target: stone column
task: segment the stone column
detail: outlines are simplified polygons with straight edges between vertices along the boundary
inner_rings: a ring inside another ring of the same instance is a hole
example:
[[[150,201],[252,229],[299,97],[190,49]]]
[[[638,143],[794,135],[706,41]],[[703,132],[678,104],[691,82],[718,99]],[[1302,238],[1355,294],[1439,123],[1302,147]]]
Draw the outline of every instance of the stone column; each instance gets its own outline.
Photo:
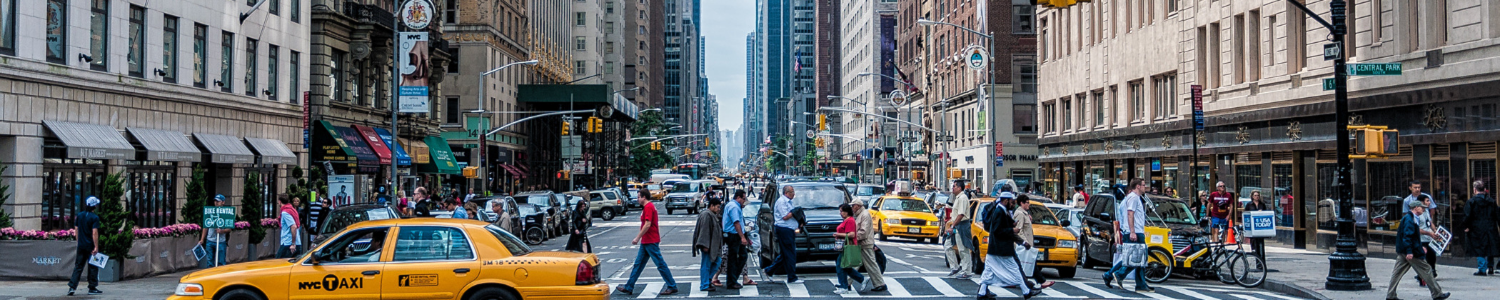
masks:
[[[41,229],[41,208],[43,189],[42,166],[42,148],[43,138],[39,137],[13,136],[0,136],[0,161],[7,169],[0,173],[0,185],[9,185],[10,199],[0,208],[11,214],[14,228],[22,230],[32,230]]]

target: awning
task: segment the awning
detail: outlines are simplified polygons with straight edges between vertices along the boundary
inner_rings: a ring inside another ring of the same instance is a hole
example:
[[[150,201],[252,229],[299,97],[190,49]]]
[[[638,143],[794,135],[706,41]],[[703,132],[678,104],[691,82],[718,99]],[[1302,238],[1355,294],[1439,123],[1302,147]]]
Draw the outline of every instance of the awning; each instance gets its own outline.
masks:
[[[193,135],[198,142],[206,151],[210,156],[210,163],[241,164],[248,164],[254,162],[254,155],[245,145],[239,137],[212,134],[194,133]]]
[[[426,164],[430,164],[431,156],[427,145],[422,141],[418,140],[414,141],[402,138],[400,141],[407,149],[413,149],[409,152],[412,156],[412,163],[417,165]]]
[[[400,143],[393,143],[392,136],[389,131],[383,128],[374,128],[374,129],[380,137],[382,141],[388,148],[392,150],[392,155],[396,164],[399,166],[410,166],[412,162],[412,158],[404,149]]]
[[[336,127],[325,121],[318,121],[313,124],[314,129],[310,132],[311,138],[311,145],[309,153],[311,165],[318,165],[323,162],[327,162],[335,164],[345,164],[352,169],[357,167],[357,159],[354,153],[350,150],[340,134],[337,132]]]
[[[363,173],[372,173],[379,172],[380,163],[379,158],[364,139],[359,132],[352,128],[348,127],[335,127],[335,129],[341,136],[347,146],[355,155],[357,162],[358,172]]]
[[[261,164],[293,165],[298,164],[296,155],[282,142],[278,140],[246,137],[246,140],[254,151],[259,154]]]
[[[455,175],[462,174],[462,170],[455,160],[447,141],[441,137],[437,136],[430,136],[425,139],[426,144],[429,148],[432,160],[431,164],[422,165],[420,172]]]
[[[526,174],[517,168],[513,166],[506,164],[498,165],[517,178],[527,178]]]
[[[142,160],[151,161],[196,162],[201,162],[203,154],[184,133],[162,130],[138,128],[126,128],[131,136],[146,149],[145,156]]]
[[[67,158],[92,159],[129,159],[134,157],[135,148],[114,127],[90,124],[50,121],[43,120],[44,124],[67,148]]]
[[[371,127],[358,125],[353,125],[353,127],[360,135],[370,148],[374,151],[378,158],[381,165],[390,165],[392,160],[391,152],[380,137]]]

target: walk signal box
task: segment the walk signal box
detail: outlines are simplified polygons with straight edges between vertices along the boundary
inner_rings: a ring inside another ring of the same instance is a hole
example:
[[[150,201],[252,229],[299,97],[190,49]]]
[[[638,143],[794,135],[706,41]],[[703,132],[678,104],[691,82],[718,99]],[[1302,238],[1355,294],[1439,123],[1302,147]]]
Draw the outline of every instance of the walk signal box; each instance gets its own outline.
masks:
[[[1398,155],[1400,146],[1398,141],[1399,131],[1394,129],[1388,129],[1387,126],[1348,126],[1349,130],[1355,138],[1354,144],[1355,150],[1355,154],[1350,158],[1376,158],[1393,156]]]

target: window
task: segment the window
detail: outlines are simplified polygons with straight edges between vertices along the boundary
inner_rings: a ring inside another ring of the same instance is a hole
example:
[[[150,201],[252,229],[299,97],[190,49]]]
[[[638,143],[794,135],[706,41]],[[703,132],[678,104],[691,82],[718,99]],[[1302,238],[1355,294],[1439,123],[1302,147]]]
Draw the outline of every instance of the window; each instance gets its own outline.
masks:
[[[447,49],[450,57],[449,64],[447,70],[448,73],[458,73],[459,68],[460,64],[459,62],[460,54],[460,47],[452,47]]]
[[[1144,93],[1142,83],[1140,80],[1129,82],[1130,103],[1131,115],[1130,120],[1133,122],[1145,120]]]
[[[1104,126],[1107,117],[1106,112],[1106,101],[1103,90],[1092,91],[1091,101],[1093,105],[1094,117],[1093,116],[1094,121],[1093,126]]]
[[[587,46],[588,42],[586,37],[578,36],[580,37],[575,37],[575,50],[582,51],[587,50]]]
[[[1248,54],[1243,64],[1246,68],[1248,81],[1256,81],[1260,79],[1260,49],[1261,45],[1260,30],[1260,14],[1259,10],[1252,10],[1248,13],[1247,26],[1247,38],[1248,44],[1246,45]]]
[[[461,115],[459,106],[460,102],[458,97],[448,97],[445,102],[446,107],[445,112],[445,119],[446,123],[451,124],[459,124],[460,122]]]
[[[1233,18],[1231,48],[1231,58],[1233,82],[1237,84],[1245,82],[1245,63],[1247,60],[1245,58],[1246,47],[1245,43],[1246,39],[1245,37],[1248,30],[1245,25],[1244,15],[1235,15]]]
[[[103,180],[106,174],[102,161],[94,160],[68,159],[55,159],[49,157],[43,167],[43,192],[40,210],[44,216],[71,216],[80,211],[82,202],[77,199],[82,195],[96,195],[103,191]],[[56,217],[54,218],[42,218],[41,230],[61,230],[75,227],[72,218]]]
[[[275,45],[269,45],[268,50],[267,70],[268,78],[267,95],[270,100],[276,100],[279,93],[278,84],[280,78],[278,73],[279,55],[279,47]]]
[[[329,86],[333,101],[337,101],[344,102],[348,101],[345,91],[347,88],[342,86],[346,77],[346,71],[344,59],[347,55],[345,51],[333,50],[331,60],[331,81]]]
[[[605,62],[604,67],[604,74],[613,74],[614,72],[614,62]]]
[[[1153,92],[1155,104],[1155,118],[1168,118],[1176,115],[1177,111],[1176,92],[1175,88],[1177,84],[1176,74],[1167,74],[1153,77]]]
[[[1208,87],[1208,64],[1207,60],[1209,54],[1207,49],[1208,41],[1207,30],[1204,26],[1196,28],[1195,50],[1196,54],[1195,61],[1195,72],[1197,76],[1197,83]]]
[[[177,78],[177,67],[178,63],[176,54],[178,50],[178,18],[174,16],[165,15],[163,19],[163,66],[161,75],[164,82],[175,83]]]
[[[108,49],[108,0],[92,0],[91,10],[90,43],[90,57],[92,60],[88,62],[90,69],[101,71],[107,71]]]
[[[290,102],[297,104],[301,104],[300,100],[302,96],[300,92],[300,53],[291,50],[289,60],[289,74],[290,72],[289,84],[291,100]]]
[[[1215,88],[1219,87],[1222,79],[1221,66],[1220,60],[1222,53],[1220,50],[1221,39],[1220,38],[1220,28],[1219,23],[1211,23],[1208,27],[1207,32],[1208,38],[1206,42],[1208,51],[1207,53],[1208,81],[1208,88]]]
[[[578,27],[586,26],[587,24],[586,19],[587,21],[587,13],[585,12],[577,12],[573,15],[575,15],[575,26],[580,26]]]
[[[245,79],[245,94],[252,97],[256,96],[258,85],[258,55],[257,51],[258,45],[258,41],[254,39],[248,39],[245,48],[245,60],[244,64],[246,72]]]
[[[615,23],[613,22],[606,22],[605,24],[604,33],[609,34],[614,34]]]
[[[1013,26],[1014,33],[1021,34],[1035,34],[1034,20],[1034,6],[1030,5],[1015,5],[1012,10],[1013,14]]]
[[[268,6],[268,12],[273,15],[279,15],[280,11],[280,0],[265,0],[268,2],[264,5]]]
[[[194,53],[193,62],[194,73],[193,78],[193,83],[195,87],[202,88],[206,88],[206,65],[207,61],[206,36],[207,29],[206,25],[195,23],[193,35],[193,49]]]
[[[16,0],[0,0],[0,54],[9,55],[15,55],[16,34],[15,30],[16,26]]]
[[[127,162],[126,188],[132,196],[128,198],[126,207],[129,211],[136,212],[133,222],[138,225],[144,227],[163,227],[167,225],[175,224],[175,196],[176,168],[167,163],[153,162]]]
[[[1073,114],[1072,103],[1071,99],[1064,98],[1060,101],[1062,108],[1062,114],[1058,117],[1061,121],[1062,125],[1062,130],[1067,131],[1072,130],[1072,119]]]
[[[1043,104],[1043,110],[1041,120],[1043,128],[1043,133],[1055,133],[1055,123],[1054,123],[1056,116],[1055,114],[1056,110],[1055,108],[1056,104],[1055,102],[1048,102]]]
[[[610,1],[605,3],[605,13],[608,14],[613,14],[615,11],[615,6],[614,2]]]
[[[397,262],[404,261],[433,261],[456,260],[470,260],[475,257],[472,246],[464,232],[454,228],[444,227],[414,226],[400,227],[400,233],[397,238],[392,260]]]
[[[1015,71],[1014,74],[1013,82],[1017,83],[1015,92],[1032,93],[1037,93],[1037,83],[1036,64],[1035,57],[1031,56],[1019,56],[1012,59],[1012,66]]]
[[[320,264],[344,264],[379,263],[382,256],[385,241],[389,238],[388,234],[389,228],[385,227],[377,227],[350,231],[327,243],[314,254]]]
[[[1036,133],[1036,127],[1037,117],[1035,104],[1013,104],[1013,133]]]
[[[222,92],[232,92],[232,80],[233,46],[234,34],[226,31],[221,33],[221,68],[220,77],[216,82],[220,87]]]
[[[445,24],[458,24],[458,15],[459,11],[457,5],[458,0],[449,0],[445,2],[444,19]]]
[[[290,4],[291,10],[290,17],[291,21],[300,23],[300,13],[301,3],[300,5],[301,0],[290,0]]]
[[[615,46],[614,42],[606,42],[604,48],[605,46],[605,53],[608,54],[613,54],[615,51]]]
[[[1305,13],[1292,4],[1288,3],[1286,9],[1288,15],[1287,24],[1285,27],[1286,39],[1287,74],[1293,74],[1301,72],[1306,57],[1303,53],[1305,49],[1306,44],[1305,40],[1306,36],[1305,26],[1307,21]],[[1417,1],[1411,1],[1413,4]]]
[[[579,60],[574,62],[574,74],[581,75],[587,72],[587,62],[585,61]]]
[[[129,34],[127,60],[127,71],[129,76],[138,77],[143,77],[144,73],[145,21],[145,8],[138,6],[130,5],[129,28]]]

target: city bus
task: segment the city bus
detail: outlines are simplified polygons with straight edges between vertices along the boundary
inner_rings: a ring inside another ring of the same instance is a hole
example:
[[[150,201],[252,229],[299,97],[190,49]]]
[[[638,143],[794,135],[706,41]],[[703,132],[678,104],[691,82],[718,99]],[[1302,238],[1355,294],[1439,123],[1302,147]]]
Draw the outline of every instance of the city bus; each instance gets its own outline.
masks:
[[[704,179],[708,172],[708,165],[700,163],[684,163],[678,165],[672,169],[672,174],[682,174],[687,175],[694,180]]]

